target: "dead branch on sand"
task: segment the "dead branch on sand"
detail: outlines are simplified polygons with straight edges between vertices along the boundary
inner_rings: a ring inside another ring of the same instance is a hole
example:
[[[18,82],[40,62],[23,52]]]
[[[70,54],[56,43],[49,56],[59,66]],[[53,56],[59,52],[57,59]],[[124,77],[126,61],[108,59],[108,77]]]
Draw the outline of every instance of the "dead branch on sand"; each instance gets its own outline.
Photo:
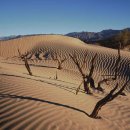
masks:
[[[100,118],[97,116],[102,107],[109,102],[115,99],[115,98],[123,93],[123,91],[127,85],[129,81],[127,81],[117,92],[118,85],[119,87],[118,82],[116,85],[106,96],[97,102],[91,114],[90,115],[91,118]]]
[[[32,73],[30,67],[28,63],[27,57],[26,56],[21,54],[20,50],[18,48],[18,51],[20,58],[24,61],[25,65],[26,68],[30,76],[31,75],[32,77]]]

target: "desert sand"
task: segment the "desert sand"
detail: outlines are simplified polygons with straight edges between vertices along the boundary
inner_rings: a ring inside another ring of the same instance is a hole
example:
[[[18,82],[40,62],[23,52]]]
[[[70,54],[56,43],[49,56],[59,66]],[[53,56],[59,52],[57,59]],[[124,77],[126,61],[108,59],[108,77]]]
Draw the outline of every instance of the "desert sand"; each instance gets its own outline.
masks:
[[[120,82],[120,87],[124,84],[126,80],[130,79],[130,53],[125,51],[121,51],[121,60],[118,80],[110,83],[109,85],[104,84],[103,87],[106,91],[104,93],[96,91],[93,92],[93,95],[89,95],[85,94],[82,86],[77,96],[75,93],[77,88],[81,82],[82,78],[77,68],[74,63],[70,58],[68,54],[74,52],[78,57],[81,62],[86,51],[88,53],[87,58],[87,67],[83,70],[89,73],[90,66],[90,62],[93,56],[97,53],[98,57],[96,58],[93,78],[95,79],[96,84],[103,78],[102,75],[113,75],[113,68],[117,58],[117,50],[91,45],[86,44],[77,39],[59,35],[39,35],[37,36],[27,36],[15,39],[4,41],[0,41],[0,129],[3,130],[130,130],[130,88],[130,84],[128,84],[125,90],[126,96],[119,96],[114,100],[103,107],[99,113],[102,118],[100,119],[93,119],[88,116],[92,111],[96,103],[102,98],[114,87],[117,82]],[[59,52],[62,57],[67,57],[67,60],[63,64],[63,69],[59,70],[57,68],[57,62],[51,59],[50,56],[47,60],[42,56],[47,52],[55,52],[55,51]],[[18,48],[22,54],[28,54],[33,56],[28,60],[31,70],[33,74],[32,76],[29,75],[24,65],[24,63],[19,57]],[[37,59],[34,55],[38,52],[40,52],[39,56],[41,60]]]

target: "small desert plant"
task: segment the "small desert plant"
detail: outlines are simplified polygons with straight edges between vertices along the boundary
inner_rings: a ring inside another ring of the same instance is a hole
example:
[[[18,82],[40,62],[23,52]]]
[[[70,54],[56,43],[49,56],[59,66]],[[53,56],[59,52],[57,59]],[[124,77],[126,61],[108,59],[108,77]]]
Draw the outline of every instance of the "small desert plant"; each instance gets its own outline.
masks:
[[[59,55],[61,54],[59,53],[55,51],[56,52],[51,52],[51,56],[53,60],[58,62],[58,66],[57,69],[61,70],[62,69],[62,65],[67,59],[64,54],[64,57],[63,55]]]

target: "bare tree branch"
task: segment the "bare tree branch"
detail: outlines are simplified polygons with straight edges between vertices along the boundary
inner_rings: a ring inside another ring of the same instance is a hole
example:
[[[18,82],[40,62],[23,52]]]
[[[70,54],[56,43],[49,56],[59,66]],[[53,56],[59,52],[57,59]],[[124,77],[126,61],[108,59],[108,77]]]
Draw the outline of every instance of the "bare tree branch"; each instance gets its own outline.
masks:
[[[76,90],[76,95],[77,95],[80,89],[80,88],[84,81],[82,81]]]
[[[81,68],[85,67],[87,57],[88,53],[86,52],[84,56],[83,62],[81,66]]]
[[[94,54],[96,55],[92,58],[91,65],[90,71],[88,76],[87,74],[83,72],[84,70],[83,71],[83,66],[85,66],[86,62],[87,53],[85,54],[83,60],[82,64],[81,65],[75,53],[72,55],[73,54],[69,54],[70,58],[73,60],[79,71],[82,76],[83,80],[79,86],[78,87],[76,91],[76,94],[78,94],[78,92],[80,88],[80,87],[82,84],[83,83],[85,91],[87,94],[91,94],[89,87],[89,83],[91,87],[91,88],[96,89],[95,85],[94,80],[92,77],[92,75],[94,71],[94,62],[96,58],[97,54]]]
[[[61,68],[62,70],[62,64],[68,59],[64,56],[61,56],[58,52],[54,52],[52,53],[51,51],[51,56],[53,60],[58,62],[58,67],[56,68],[60,70]]]
[[[26,68],[30,76],[31,74],[32,76],[32,73],[29,65],[28,62],[27,58],[23,55],[21,53],[19,49],[18,50],[18,51],[20,58],[24,61],[25,65]]]
[[[118,82],[116,85],[104,98],[98,101],[93,110],[91,114],[90,115],[91,118],[99,118],[97,116],[102,107],[106,104],[114,99],[121,94],[127,85],[129,81],[130,80],[126,81],[126,83],[120,88],[121,89],[116,92],[117,93],[114,92],[116,91],[118,87]],[[114,95],[113,93],[114,93],[115,93]]]
[[[118,48],[118,57],[115,64],[114,69],[115,67],[115,71],[114,75],[110,75],[113,77],[105,78],[102,80],[98,82],[98,87],[97,88],[98,90],[101,89],[103,90],[101,86],[101,84],[106,83],[106,85],[108,81],[112,81],[117,79],[117,77],[119,74],[118,73],[119,65],[121,58],[120,50],[121,46],[121,42]]]
[[[70,53],[69,55],[76,65],[78,69],[82,76],[82,78],[85,78],[85,74],[84,74],[82,69],[81,68],[78,60],[75,54],[72,56]]]
[[[97,56],[97,52],[93,58],[92,57],[91,63],[91,67],[90,72],[88,76],[90,78],[91,78],[94,71],[94,62]]]

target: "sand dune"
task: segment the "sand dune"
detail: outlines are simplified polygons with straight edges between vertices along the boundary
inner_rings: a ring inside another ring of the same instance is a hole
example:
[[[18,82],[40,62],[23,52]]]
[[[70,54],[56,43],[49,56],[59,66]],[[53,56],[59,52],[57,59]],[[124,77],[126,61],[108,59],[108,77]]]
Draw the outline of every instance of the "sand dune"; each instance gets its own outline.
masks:
[[[109,75],[114,73],[114,65],[116,61],[117,57],[117,52],[116,50],[84,44],[84,43],[77,39],[58,35],[43,35],[39,36],[31,36],[5,41],[0,41],[0,129],[5,130],[24,130],[22,129],[30,130],[34,129],[35,130],[86,130],[130,130],[130,107],[129,103],[130,99],[129,90],[130,92],[130,86],[128,85],[126,89],[127,97],[119,96],[119,97],[102,108],[101,112],[99,113],[102,119],[98,120],[89,118],[86,114],[90,114],[96,103],[100,99],[105,95],[105,93],[95,92],[93,96],[87,95],[83,93],[83,86],[78,95],[75,95],[75,91],[78,86],[82,80],[80,74],[77,69],[73,62],[68,55],[70,53],[75,53],[79,57],[79,61],[82,62],[84,54],[87,52],[88,53],[87,60],[87,66],[84,71],[89,71],[90,66],[90,62],[94,54],[98,54],[95,65],[95,70],[93,76],[96,82],[102,79],[102,74]],[[130,79],[130,53],[121,50],[121,60],[119,72],[120,76],[118,80],[121,86],[126,80]],[[60,53],[62,57],[66,56],[68,60],[63,64],[63,70],[57,70],[57,62],[50,59],[46,61],[43,56],[46,51],[51,52],[55,51]],[[18,48],[22,54],[28,53],[33,56],[29,60],[30,66],[34,76],[29,76],[24,65],[23,61],[18,58]],[[104,85],[104,88],[110,90],[110,88],[114,87],[115,82],[113,82],[108,86]],[[38,60],[34,55],[39,52],[42,60]],[[58,80],[55,79],[57,72]]]

